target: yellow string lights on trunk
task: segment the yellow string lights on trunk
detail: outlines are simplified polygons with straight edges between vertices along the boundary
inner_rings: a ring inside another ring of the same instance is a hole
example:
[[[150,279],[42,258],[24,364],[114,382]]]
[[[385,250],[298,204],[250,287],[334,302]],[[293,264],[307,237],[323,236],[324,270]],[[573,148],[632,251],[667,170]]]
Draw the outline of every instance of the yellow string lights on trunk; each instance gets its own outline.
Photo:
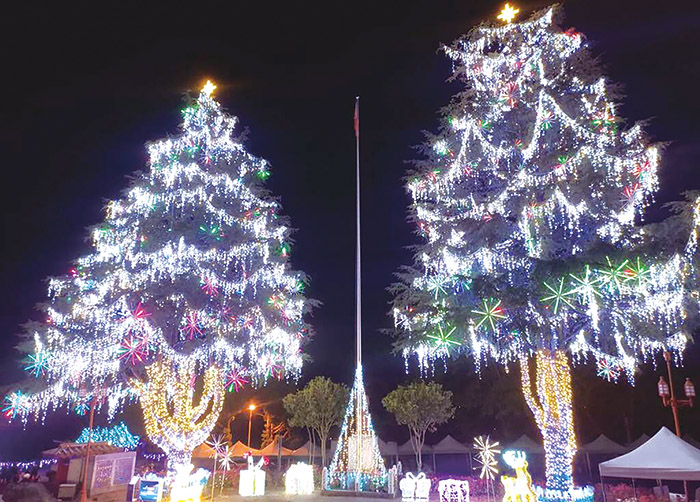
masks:
[[[203,388],[199,400],[195,403],[196,375],[193,369],[186,366],[176,366],[171,360],[165,359],[154,363],[146,368],[148,382],[134,381],[134,387],[139,395],[147,434],[151,440],[165,451],[168,456],[169,467],[189,464],[192,451],[207,439],[221,412],[225,394],[224,381],[220,370],[215,366],[211,366],[203,374]]]

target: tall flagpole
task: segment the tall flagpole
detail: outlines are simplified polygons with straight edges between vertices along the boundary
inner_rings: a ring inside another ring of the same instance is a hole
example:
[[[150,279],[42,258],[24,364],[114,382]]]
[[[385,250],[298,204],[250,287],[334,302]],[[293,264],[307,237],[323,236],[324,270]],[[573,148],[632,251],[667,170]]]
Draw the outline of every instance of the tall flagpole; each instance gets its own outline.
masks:
[[[356,335],[356,376],[361,370],[361,268],[360,213],[360,176],[359,153],[359,96],[356,97],[354,116],[354,124],[356,139],[356,323],[355,327]],[[355,491],[360,491],[360,484],[362,437],[362,425],[363,419],[360,398],[356,400],[355,422],[356,424],[356,462]]]
[[[356,146],[356,327],[356,362],[358,369],[361,365],[361,346],[362,348],[361,339],[361,243],[360,220],[360,162],[359,151],[360,147],[359,130],[359,97],[357,95],[355,105],[355,114],[354,118],[355,122]]]

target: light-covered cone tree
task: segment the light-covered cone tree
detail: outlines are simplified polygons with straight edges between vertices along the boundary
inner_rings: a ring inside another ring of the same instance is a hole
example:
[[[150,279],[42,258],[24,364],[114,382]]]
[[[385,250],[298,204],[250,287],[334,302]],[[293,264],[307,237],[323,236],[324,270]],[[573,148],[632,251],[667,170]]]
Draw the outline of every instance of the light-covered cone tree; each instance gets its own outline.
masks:
[[[382,402],[387,411],[393,414],[398,424],[408,426],[411,444],[415,453],[418,471],[422,471],[422,451],[425,441],[426,432],[435,432],[436,426],[447,422],[454,414],[455,409],[452,405],[452,392],[444,390],[441,384],[434,382],[417,382],[406,385],[400,385],[384,397]]]
[[[67,405],[84,414],[91,402],[113,414],[128,400],[139,398],[148,437],[168,454],[169,468],[189,465],[192,450],[207,438],[220,413],[227,386],[231,392],[246,384],[262,384],[269,378],[298,377],[303,361],[301,348],[310,330],[302,318],[311,302],[304,297],[305,275],[289,268],[290,230],[277,202],[261,184],[270,174],[268,163],[246,152],[237,129],[237,119],[226,114],[212,96],[213,84],[208,83],[197,98],[186,102],[181,134],[147,145],[150,159],[147,171],[135,173],[132,183],[120,199],[108,202],[105,221],[91,230],[94,252],[78,259],[69,274],[49,280],[49,300],[42,306],[45,322],[28,324],[27,336],[34,348],[27,369],[47,384],[43,390],[29,394],[15,393],[7,397],[5,409],[11,416],[32,414],[42,419],[47,410]]]
[[[444,49],[453,62],[454,78],[465,85],[444,110],[439,133],[428,137],[424,155],[408,178],[407,189],[412,198],[411,217],[424,241],[416,250],[414,264],[400,272],[393,307],[398,349],[408,358],[415,355],[422,369],[431,367],[436,360],[460,354],[471,354],[478,367],[488,356],[505,365],[519,363],[523,394],[544,439],[546,466],[545,500],[567,500],[593,497],[590,489],[574,489],[572,464],[577,448],[571,387],[571,362],[593,358],[602,377],[614,380],[623,372],[632,380],[638,359],[651,359],[656,352],[671,351],[678,359],[686,344],[697,313],[695,277],[696,242],[692,236],[677,247],[678,238],[663,241],[651,228],[639,225],[643,209],[658,187],[659,148],[648,143],[639,124],[625,128],[615,113],[615,95],[589,53],[583,36],[572,28],[564,31],[557,26],[557,6],[539,12],[523,23],[483,24]],[[509,21],[513,12],[504,11],[500,18]]]

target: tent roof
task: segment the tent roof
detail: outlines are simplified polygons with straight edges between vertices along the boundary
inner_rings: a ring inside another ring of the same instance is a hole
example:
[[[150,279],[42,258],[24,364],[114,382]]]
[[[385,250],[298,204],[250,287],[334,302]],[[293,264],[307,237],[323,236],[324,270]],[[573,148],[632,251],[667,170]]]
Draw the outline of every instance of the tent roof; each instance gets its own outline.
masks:
[[[511,443],[504,447],[504,449],[522,450],[527,453],[544,454],[544,449],[541,445],[537,443],[525,434],[524,434]]]
[[[378,440],[378,444],[381,455],[389,456],[398,454],[398,447],[397,443],[393,441],[385,442],[381,438],[377,438]]]
[[[397,447],[397,455],[412,455],[415,453],[412,445],[410,439],[403,444]],[[423,454],[432,452],[432,448],[424,443],[421,453]]]
[[[281,456],[288,456],[292,454],[292,450],[284,447],[279,444],[279,439],[276,438],[273,442],[269,444],[265,447],[259,450],[255,450],[258,452],[258,455],[267,456],[277,456],[281,452]]]
[[[637,448],[643,444],[651,438],[646,434],[642,434],[634,441],[628,444],[627,447],[628,449],[632,450]]]
[[[625,453],[629,450],[622,445],[613,441],[603,434],[601,434],[593,441],[580,447],[580,451],[590,454],[620,454]]]
[[[212,458],[216,456],[216,450],[212,447],[206,443],[202,443],[197,447],[193,450],[192,457],[195,458]]]
[[[676,436],[666,427],[662,427],[652,438],[634,450],[624,455],[599,464],[599,469],[601,476],[645,479],[680,480],[700,480],[700,450],[692,446]]]
[[[431,448],[434,453],[455,454],[465,454],[471,452],[470,448],[461,443],[448,434],[440,441],[432,446]]]

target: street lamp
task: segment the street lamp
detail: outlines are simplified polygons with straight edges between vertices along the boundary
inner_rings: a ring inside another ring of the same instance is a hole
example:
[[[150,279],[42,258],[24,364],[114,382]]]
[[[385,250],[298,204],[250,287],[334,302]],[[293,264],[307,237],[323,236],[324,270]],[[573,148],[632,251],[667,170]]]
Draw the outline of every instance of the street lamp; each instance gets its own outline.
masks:
[[[249,413],[248,434],[248,439],[247,444],[250,449],[251,446],[251,432],[252,414],[255,409],[256,409],[256,405],[252,404],[251,403],[248,407]]]
[[[670,365],[671,356],[669,352],[665,350],[664,357],[666,361],[668,377],[668,384],[662,375],[657,384],[658,394],[661,398],[664,406],[672,408],[676,432],[677,437],[681,437],[678,413],[678,408],[686,406],[689,407],[694,407],[693,399],[696,395],[695,388],[690,379],[686,378],[684,385],[684,392],[687,399],[679,399],[675,398]]]

